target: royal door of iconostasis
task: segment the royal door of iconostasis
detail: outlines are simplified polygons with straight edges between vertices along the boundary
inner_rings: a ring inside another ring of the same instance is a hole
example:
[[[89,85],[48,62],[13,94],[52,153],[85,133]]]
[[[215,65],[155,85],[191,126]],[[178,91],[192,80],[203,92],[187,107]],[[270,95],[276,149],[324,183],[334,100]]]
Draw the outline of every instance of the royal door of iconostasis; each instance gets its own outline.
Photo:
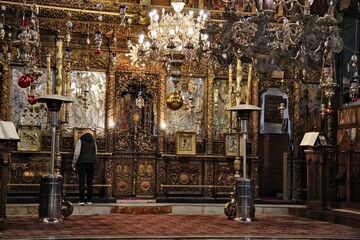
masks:
[[[159,76],[149,74],[133,72],[116,72],[115,77],[114,121],[113,132],[114,130],[113,169],[113,194],[120,197],[137,196],[155,196],[156,162],[157,136],[157,125],[159,94],[156,93],[159,82]]]

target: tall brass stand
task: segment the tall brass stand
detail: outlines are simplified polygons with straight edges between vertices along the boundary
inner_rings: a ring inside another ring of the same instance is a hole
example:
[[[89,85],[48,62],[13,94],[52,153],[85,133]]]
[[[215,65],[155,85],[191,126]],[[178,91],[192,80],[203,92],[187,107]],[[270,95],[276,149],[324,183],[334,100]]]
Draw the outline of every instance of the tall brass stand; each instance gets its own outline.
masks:
[[[240,104],[232,107],[227,110],[237,112],[238,130],[238,139],[237,143],[238,149],[234,164],[235,166],[235,206],[236,212],[234,220],[238,222],[251,222],[256,221],[255,216],[254,186],[253,180],[247,177],[247,166],[246,151],[247,129],[247,122],[252,111],[259,111],[262,109],[256,106],[244,104]],[[239,163],[237,162],[240,158],[240,136],[241,132],[243,136],[243,178],[238,177],[239,173]]]

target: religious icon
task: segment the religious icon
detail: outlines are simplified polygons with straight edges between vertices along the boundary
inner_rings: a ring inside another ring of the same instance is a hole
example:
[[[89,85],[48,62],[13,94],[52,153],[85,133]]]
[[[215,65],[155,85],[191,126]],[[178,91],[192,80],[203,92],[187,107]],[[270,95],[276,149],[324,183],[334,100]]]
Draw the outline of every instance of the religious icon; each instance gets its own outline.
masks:
[[[41,127],[39,126],[26,125],[22,125],[18,127],[18,133],[20,141],[17,147],[19,152],[20,151],[41,151]]]
[[[177,132],[176,145],[176,154],[184,154],[195,155],[196,153],[196,137],[195,139],[196,134],[193,132]]]
[[[181,144],[180,142],[180,148],[181,150],[185,150],[186,151],[191,150],[191,147],[189,142],[190,142],[188,138],[181,138],[180,140]]]
[[[238,146],[238,141],[237,134],[233,133],[228,133],[226,134],[225,135],[225,144],[224,142],[225,148],[225,155],[228,156],[237,156],[238,152],[238,147],[240,147],[240,151],[239,153],[241,157],[243,154],[243,139],[240,135],[240,146]]]

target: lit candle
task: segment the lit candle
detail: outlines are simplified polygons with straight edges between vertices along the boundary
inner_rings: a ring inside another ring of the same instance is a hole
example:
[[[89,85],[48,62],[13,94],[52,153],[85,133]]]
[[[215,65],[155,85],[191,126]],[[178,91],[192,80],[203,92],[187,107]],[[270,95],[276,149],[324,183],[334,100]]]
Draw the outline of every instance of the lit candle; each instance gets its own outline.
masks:
[[[237,65],[236,82],[236,105],[239,105],[241,102],[241,90],[242,74],[242,67],[241,60],[239,59],[237,59]]]

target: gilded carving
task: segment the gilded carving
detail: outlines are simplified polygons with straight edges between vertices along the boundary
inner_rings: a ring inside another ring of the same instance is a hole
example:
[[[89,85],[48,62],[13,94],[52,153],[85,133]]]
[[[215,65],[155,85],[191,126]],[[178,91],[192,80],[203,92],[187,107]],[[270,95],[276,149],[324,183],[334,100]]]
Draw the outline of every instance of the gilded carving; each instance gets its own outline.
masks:
[[[254,194],[255,198],[258,198],[259,196],[259,165],[259,161],[256,159],[251,159],[251,167],[250,172],[251,170],[251,178],[253,179],[254,183]]]
[[[49,134],[46,136],[43,135],[41,139],[41,143],[42,151],[51,150],[51,137]]]
[[[132,138],[132,132],[127,130],[117,134],[115,134],[114,139],[114,150],[119,151],[128,151],[132,150],[132,141],[129,140]]]
[[[234,169],[233,162],[216,162],[215,167],[215,171],[216,175],[214,183],[215,185],[224,186],[232,186],[235,184]],[[232,188],[220,187],[216,189],[216,193],[219,194],[229,193],[231,189]]]
[[[113,188],[114,190],[113,183],[114,174],[113,169],[113,162],[114,162],[112,158],[106,158],[105,161],[105,184],[111,185],[111,187],[107,187],[105,190],[105,196],[107,197],[111,197],[113,194]]]
[[[203,138],[199,139],[198,137],[196,144],[196,153],[199,154],[205,154],[206,152],[206,142]]]
[[[103,53],[99,54],[95,54],[95,50],[86,50],[86,51],[82,49],[73,49],[72,56],[73,54],[72,67],[74,69],[83,70],[100,69],[108,69],[109,63],[108,54]]]
[[[207,137],[206,145],[207,145],[206,153],[208,154],[212,154],[213,152],[213,138],[214,140],[213,133],[213,125],[212,127],[213,119],[214,98],[213,96],[214,88],[214,82],[215,76],[214,72],[210,69],[208,71],[208,75],[205,87],[207,90],[205,97],[205,101],[207,104],[207,108],[205,114],[205,120],[204,120],[206,124],[205,128],[207,131],[206,137]]]
[[[156,195],[162,197],[160,196],[164,195],[164,190],[161,186],[162,184],[166,184],[166,169],[165,160],[161,158],[158,158],[156,161]]]
[[[214,141],[213,144],[214,148],[213,146],[213,154],[224,154],[225,152],[225,150],[224,141],[220,140],[222,141]]]
[[[208,160],[210,161],[205,161],[204,166],[204,185],[213,185],[214,183],[214,177],[213,179],[214,173],[214,161],[212,160]],[[204,191],[204,195],[207,197],[211,197],[213,193],[213,189],[211,188],[205,188]]]
[[[137,164],[137,182],[135,191],[136,195],[155,195],[155,173],[154,168],[155,164],[155,160],[143,159],[138,159],[136,160]]]
[[[198,185],[202,184],[202,166],[201,162],[188,162],[185,164],[178,161],[170,161],[167,167],[168,177],[167,183],[171,185]],[[189,193],[191,192],[195,193],[201,191],[201,188],[194,187],[192,188],[178,186],[180,187],[170,187],[166,189],[169,194]]]
[[[145,131],[141,128],[137,126],[136,126],[127,130],[117,133],[114,138],[114,149],[118,151],[122,151],[131,152],[135,151],[144,152],[154,152],[156,147],[156,143],[155,139],[150,133]]]
[[[136,72],[127,72],[117,71],[115,72],[116,90],[116,97],[120,97],[123,93],[132,91],[131,90],[131,86],[141,84],[145,86],[146,91],[148,91],[155,100],[157,100],[158,94],[157,94],[159,83],[159,77],[158,75],[150,74],[140,71]]]
[[[49,172],[49,162],[48,160],[49,156],[45,156],[39,157],[35,159],[28,159],[20,161],[13,161],[18,158],[13,155],[14,160],[10,163],[9,184],[20,184],[19,186],[11,186],[11,189],[22,190],[37,190],[39,188],[26,186],[21,184],[27,184],[32,183],[30,184],[40,183],[41,176]]]
[[[7,109],[9,98],[10,97],[8,93],[9,93],[10,83],[9,68],[9,64],[0,64],[0,69],[2,74],[0,74],[1,82],[1,87],[0,110],[0,119],[4,119],[2,120],[8,119],[8,113],[7,115],[8,107]]]
[[[131,158],[115,158],[114,161],[114,166],[115,170],[113,178],[114,184],[113,194],[117,196],[122,196],[120,195],[127,196],[134,195],[133,182],[133,161],[135,161]]]

